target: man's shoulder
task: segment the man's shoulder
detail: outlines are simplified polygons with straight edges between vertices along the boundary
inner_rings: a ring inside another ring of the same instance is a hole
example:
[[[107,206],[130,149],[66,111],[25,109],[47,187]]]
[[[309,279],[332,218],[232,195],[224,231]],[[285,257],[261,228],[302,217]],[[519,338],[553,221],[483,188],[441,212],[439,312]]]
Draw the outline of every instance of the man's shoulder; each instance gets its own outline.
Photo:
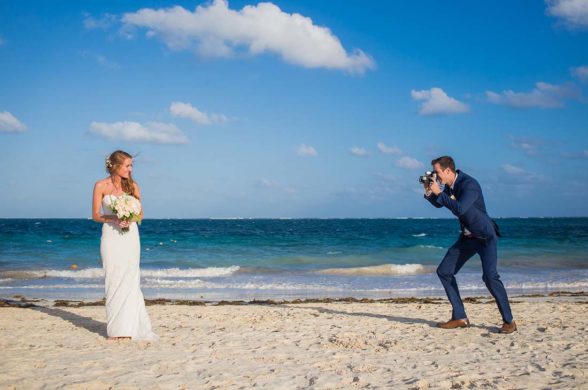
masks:
[[[473,177],[469,175],[462,171],[459,170],[457,171],[458,175],[458,179],[457,183],[460,187],[470,185],[474,185],[479,186],[479,184],[477,180]]]

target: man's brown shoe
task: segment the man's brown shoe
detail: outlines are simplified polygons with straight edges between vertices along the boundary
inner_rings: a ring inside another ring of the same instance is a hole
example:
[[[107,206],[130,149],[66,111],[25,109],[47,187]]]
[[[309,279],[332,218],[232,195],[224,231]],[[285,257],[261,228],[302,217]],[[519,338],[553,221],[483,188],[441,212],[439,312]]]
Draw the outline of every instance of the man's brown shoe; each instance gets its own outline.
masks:
[[[514,320],[510,323],[504,322],[500,330],[500,333],[507,334],[509,334],[515,332],[517,329],[516,323]]]
[[[440,323],[437,324],[437,327],[444,329],[452,329],[469,327],[470,323],[468,319],[466,317],[465,319],[451,320],[446,322]]]

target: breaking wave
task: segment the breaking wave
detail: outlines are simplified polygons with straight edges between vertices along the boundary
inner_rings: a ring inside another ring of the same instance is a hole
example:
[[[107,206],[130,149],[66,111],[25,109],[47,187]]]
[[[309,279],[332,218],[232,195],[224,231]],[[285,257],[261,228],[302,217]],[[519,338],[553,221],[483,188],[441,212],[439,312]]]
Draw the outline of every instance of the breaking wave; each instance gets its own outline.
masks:
[[[405,264],[401,265],[393,264],[382,264],[384,265],[362,267],[342,268],[336,268],[324,269],[316,272],[321,274],[334,275],[349,275],[347,276],[355,275],[359,276],[396,275],[414,275],[434,272],[432,269],[421,264]]]

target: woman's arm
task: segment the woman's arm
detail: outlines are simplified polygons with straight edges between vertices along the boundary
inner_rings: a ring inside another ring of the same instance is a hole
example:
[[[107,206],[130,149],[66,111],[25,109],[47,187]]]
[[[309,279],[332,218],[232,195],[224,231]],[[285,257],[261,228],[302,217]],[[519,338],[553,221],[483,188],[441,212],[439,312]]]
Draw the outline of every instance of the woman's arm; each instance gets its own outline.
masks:
[[[92,219],[96,222],[105,223],[112,222],[116,222],[117,219],[115,215],[102,215],[100,212],[101,205],[103,194],[103,185],[101,182],[97,182],[94,187],[93,193],[92,210]]]
[[[141,201],[141,208],[140,219],[142,220],[144,216],[143,204],[141,200],[140,189],[138,184],[135,182],[134,184],[133,182],[135,197],[140,201]]]

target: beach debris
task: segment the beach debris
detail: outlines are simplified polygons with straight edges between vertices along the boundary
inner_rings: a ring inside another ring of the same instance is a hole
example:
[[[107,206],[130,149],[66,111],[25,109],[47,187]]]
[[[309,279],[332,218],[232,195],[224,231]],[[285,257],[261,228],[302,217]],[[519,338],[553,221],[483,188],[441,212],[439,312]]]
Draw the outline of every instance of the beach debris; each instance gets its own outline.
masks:
[[[82,301],[66,300],[55,300],[54,304],[52,305],[55,307],[74,307],[95,306],[104,306],[105,304],[105,299],[100,300],[102,301],[86,302]]]

